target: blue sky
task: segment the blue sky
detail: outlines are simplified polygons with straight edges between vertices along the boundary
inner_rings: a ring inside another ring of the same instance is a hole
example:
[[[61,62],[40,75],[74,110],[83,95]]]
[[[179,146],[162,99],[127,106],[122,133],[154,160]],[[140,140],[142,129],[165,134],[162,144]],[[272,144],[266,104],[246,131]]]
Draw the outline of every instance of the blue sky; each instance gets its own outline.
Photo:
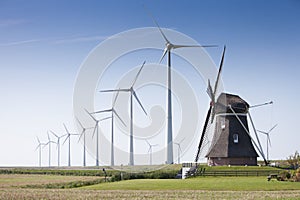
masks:
[[[63,132],[62,122],[74,130],[72,108],[72,99],[74,83],[81,64],[92,49],[107,37],[129,29],[155,26],[143,7],[144,3],[158,21],[161,27],[170,28],[181,32],[191,37],[201,44],[219,44],[220,48],[207,50],[214,61],[218,66],[223,44],[227,44],[227,49],[223,74],[223,79],[226,91],[238,94],[251,104],[261,103],[270,100],[274,100],[274,105],[252,111],[258,128],[267,130],[274,124],[279,124],[272,134],[272,141],[271,158],[282,159],[299,149],[298,121],[297,116],[300,110],[297,103],[299,98],[300,72],[298,59],[300,55],[300,12],[300,3],[296,0],[253,1],[247,0],[241,1],[235,0],[221,1],[217,0],[209,1],[120,1],[53,1],[23,0],[15,1],[1,0],[0,5],[0,103],[1,109],[0,122],[0,166],[6,165],[37,165],[37,152],[33,152],[36,145],[35,137],[39,136],[42,140],[46,140],[46,130],[51,129],[58,132]],[[74,154],[81,154],[81,146],[74,141]],[[81,165],[81,158],[74,156],[74,165]],[[193,159],[194,155],[184,155],[186,160]],[[62,155],[62,159],[66,159],[66,155]],[[93,164],[91,157],[89,163]]]

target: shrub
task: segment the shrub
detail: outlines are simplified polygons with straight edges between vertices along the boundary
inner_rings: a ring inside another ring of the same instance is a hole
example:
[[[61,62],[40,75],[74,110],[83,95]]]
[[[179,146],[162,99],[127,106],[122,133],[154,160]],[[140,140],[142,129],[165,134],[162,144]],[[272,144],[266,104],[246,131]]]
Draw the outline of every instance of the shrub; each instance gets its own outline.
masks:
[[[288,171],[283,171],[279,173],[278,180],[281,181],[285,181],[291,178],[291,173]]]

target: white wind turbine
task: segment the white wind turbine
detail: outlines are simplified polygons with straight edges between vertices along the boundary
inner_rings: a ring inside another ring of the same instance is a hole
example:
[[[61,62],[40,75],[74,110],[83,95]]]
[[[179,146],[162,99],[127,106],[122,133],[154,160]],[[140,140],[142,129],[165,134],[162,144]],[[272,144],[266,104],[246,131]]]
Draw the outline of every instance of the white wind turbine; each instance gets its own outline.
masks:
[[[167,100],[167,164],[173,164],[173,138],[172,111],[172,101],[171,72],[171,51],[177,49],[181,48],[202,47],[216,47],[216,45],[180,45],[171,43],[162,30],[152,15],[150,15],[158,28],[161,34],[165,41],[165,46],[163,54],[159,62],[160,64],[167,53],[168,55],[167,63],[168,67],[168,72],[167,79],[168,83]]]
[[[76,116],[76,119],[82,129],[82,132],[81,133],[78,141],[80,141],[80,140],[83,136],[83,149],[84,147],[83,152],[83,165],[85,168],[86,164],[86,130],[89,129],[93,129],[91,128],[85,128]]]
[[[111,166],[114,166],[114,116],[116,115],[119,120],[121,121],[124,126],[126,126],[126,125],[119,115],[118,114],[115,109],[115,107],[116,101],[119,93],[118,91],[114,100],[111,108],[109,109],[93,112],[93,114],[109,112],[111,112],[111,121],[112,119],[111,124]]]
[[[41,158],[42,154],[40,153],[42,153],[41,148],[42,150],[42,146],[47,145],[45,143],[41,143],[38,137],[37,138],[38,144],[35,150],[35,152],[38,148],[39,150],[39,167],[41,167]]]
[[[64,145],[67,140],[68,139],[69,139],[68,144],[68,152],[69,150],[68,159],[68,165],[70,168],[71,164],[71,140],[70,142],[71,135],[77,135],[79,134],[74,134],[70,133],[65,124],[63,124],[63,125],[65,129],[67,134],[66,134],[67,136],[63,143]]]
[[[49,147],[48,152],[49,150],[48,154],[49,153],[48,157],[49,155],[49,167],[51,167],[51,143],[57,143],[55,142],[50,140],[49,132],[47,130],[48,141],[45,145],[45,146],[48,145],[49,146],[48,149]]]
[[[181,145],[182,141],[183,142],[185,138],[184,138],[179,142],[178,143],[174,142],[174,145],[175,143],[178,147],[178,164],[180,164],[180,155],[181,157],[180,153],[182,152]]]
[[[68,134],[66,134],[59,136],[54,132],[50,130],[50,131],[57,139],[57,143],[56,141],[58,153],[58,159],[57,164],[58,162],[58,167],[60,167],[60,139],[66,136]]]
[[[150,158],[150,165],[152,165],[152,153],[153,153],[152,149],[154,146],[158,146],[158,144],[153,145],[148,142],[148,140],[146,140],[147,143],[149,147],[148,152],[149,153],[150,153],[149,157],[150,156],[149,160]]]
[[[273,126],[270,130],[266,132],[267,131],[263,131],[257,130],[257,131],[263,134],[267,135],[267,159],[269,162],[269,145],[271,148],[271,144],[270,135],[271,131],[279,124],[277,124]]]
[[[96,166],[99,166],[99,122],[110,118],[112,117],[107,117],[99,120],[95,118],[92,114],[93,113],[88,112],[85,108],[85,110],[90,117],[95,121],[95,124],[92,137],[93,138],[96,132]]]
[[[133,98],[135,98],[146,115],[147,115],[147,113],[141,103],[137,96],[137,95],[134,89],[134,86],[136,82],[139,75],[140,75],[141,71],[143,68],[145,64],[145,61],[144,61],[135,78],[130,88],[126,89],[105,90],[101,91],[102,92],[130,92],[130,152],[129,165],[134,165],[134,157],[133,140]]]

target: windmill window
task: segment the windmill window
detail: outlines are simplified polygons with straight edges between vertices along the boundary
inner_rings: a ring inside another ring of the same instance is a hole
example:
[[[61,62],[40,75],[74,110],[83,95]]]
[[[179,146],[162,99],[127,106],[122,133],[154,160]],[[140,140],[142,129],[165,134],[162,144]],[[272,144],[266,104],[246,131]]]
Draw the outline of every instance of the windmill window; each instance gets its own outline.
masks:
[[[234,143],[238,143],[238,134],[233,134],[233,139]]]
[[[221,119],[220,125],[221,123],[221,129],[224,130],[226,126],[225,125],[225,119]]]
[[[225,124],[222,124],[221,128],[224,130],[225,128]]]

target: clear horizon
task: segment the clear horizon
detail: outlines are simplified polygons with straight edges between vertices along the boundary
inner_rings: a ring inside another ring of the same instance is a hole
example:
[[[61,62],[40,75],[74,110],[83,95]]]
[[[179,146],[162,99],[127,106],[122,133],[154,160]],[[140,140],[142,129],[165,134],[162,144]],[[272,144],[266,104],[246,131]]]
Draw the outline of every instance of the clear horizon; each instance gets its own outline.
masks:
[[[72,99],[75,82],[81,66],[88,55],[96,46],[111,36],[131,29],[156,26],[143,7],[144,3],[155,17],[161,27],[175,30],[185,34],[202,44],[216,44],[220,47],[206,50],[217,67],[220,61],[223,45],[227,46],[222,78],[226,92],[239,95],[251,105],[274,101],[273,105],[253,109],[251,113],[257,129],[267,131],[274,125],[279,124],[271,133],[270,159],[284,159],[298,150],[300,137],[297,133],[297,114],[300,109],[295,102],[299,99],[300,71],[298,60],[300,53],[300,23],[299,2],[295,0],[281,1],[240,1],[234,0],[224,1],[189,1],[185,2],[175,1],[170,2],[152,1],[87,1],[26,1],[0,1],[0,84],[1,97],[0,132],[0,166],[38,166],[38,151],[34,151],[38,144],[36,139],[37,135],[43,143],[47,140],[47,130],[51,130],[61,135],[64,134],[63,122],[73,132],[77,131],[74,123]],[[193,76],[193,70],[174,66],[176,70],[185,75],[193,85],[200,84],[196,89],[203,108],[200,119],[205,117],[209,104],[209,97],[205,94],[206,81]],[[72,166],[82,166],[82,145],[77,138],[72,141]],[[115,85],[115,81],[124,71],[132,70],[128,66],[119,71],[111,71],[115,75],[105,77],[108,82],[98,87],[104,89]],[[194,146],[181,157],[181,161],[193,161],[198,143],[198,138]],[[61,166],[67,166],[67,145],[63,145],[61,151]],[[147,105],[156,102],[152,99],[147,100],[147,94],[141,90],[138,95]],[[57,166],[56,147],[52,145],[52,166]],[[48,150],[44,147],[42,166],[48,166]],[[151,52],[152,62],[159,59],[163,50]],[[87,166],[95,166],[94,157],[88,154]],[[110,99],[106,99],[96,106],[103,108],[108,107]],[[266,152],[266,136],[260,135],[261,142]],[[105,122],[104,129],[109,131],[110,122]],[[103,98],[101,94],[95,95],[95,99]],[[174,146],[174,156],[178,149]],[[160,90],[158,95],[164,96]],[[137,116],[143,116],[138,111]]]

